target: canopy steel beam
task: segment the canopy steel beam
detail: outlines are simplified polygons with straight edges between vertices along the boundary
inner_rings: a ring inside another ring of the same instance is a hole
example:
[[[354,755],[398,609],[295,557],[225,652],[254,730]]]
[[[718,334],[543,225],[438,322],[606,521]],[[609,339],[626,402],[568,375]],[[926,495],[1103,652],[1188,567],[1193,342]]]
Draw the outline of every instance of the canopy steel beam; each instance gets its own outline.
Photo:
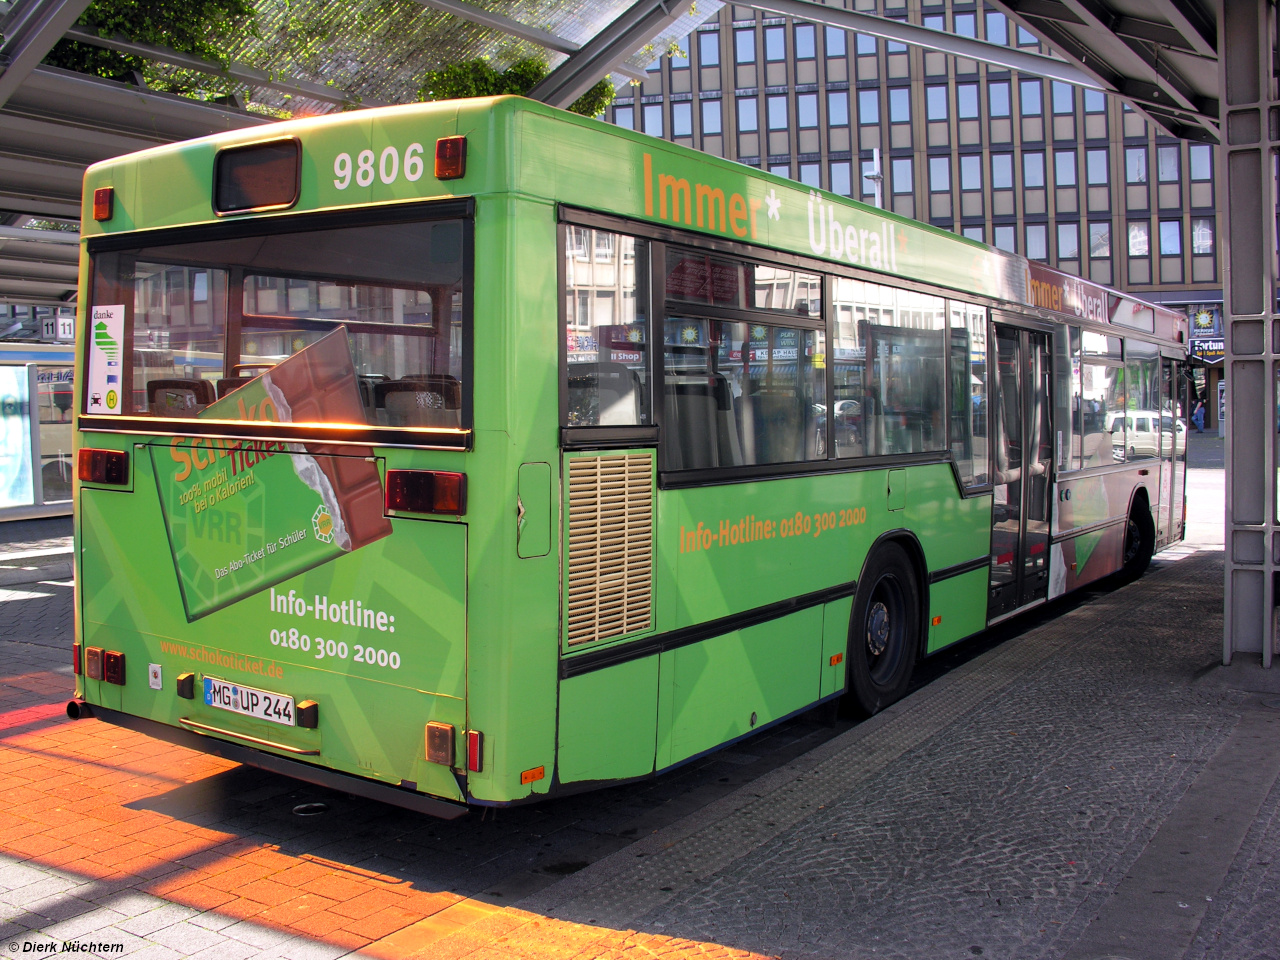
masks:
[[[1200,98],[1185,80],[1167,62],[1161,65],[1156,49],[1147,41],[1121,35],[1114,29],[1119,16],[1099,0],[1064,0],[1065,4],[1078,14],[1087,26],[1116,38],[1131,54],[1131,63],[1115,65],[1123,70],[1127,66],[1135,66],[1135,70],[1125,70],[1137,79],[1144,79],[1156,84],[1162,92],[1172,97],[1175,105],[1217,119],[1216,102],[1210,110],[1199,102]]]
[[[1147,41],[1171,49],[1194,53],[1204,54],[1181,31],[1170,25],[1129,16],[1121,16],[1115,21],[1113,29],[1117,36],[1128,39]]]
[[[1098,0],[1064,0],[1063,5],[1075,16],[1074,20],[1041,17],[1040,12],[1044,0],[995,0],[997,6],[1007,9],[1018,22],[1024,23],[1056,49],[1101,76],[1109,73],[1116,78],[1109,81],[1110,88],[1128,99],[1167,110],[1178,110],[1197,116],[1208,126],[1217,123],[1217,101],[1199,96],[1168,62],[1160,62],[1157,42],[1118,30],[1121,21],[1127,19],[1132,28],[1132,18],[1123,18],[1106,7]],[[1081,26],[1112,38],[1124,52],[1122,62],[1108,62],[1067,28],[1066,24]]]
[[[276,79],[266,72],[243,63],[233,62],[226,66],[165,47],[132,41],[122,37],[104,38],[90,30],[74,26],[66,32],[67,38],[79,42],[204,74],[225,77],[255,87],[270,89],[293,96],[340,105],[387,106],[383,101],[363,100],[339,89],[295,78]]]
[[[1143,0],[1169,22],[1172,26],[1190,45],[1196,52],[1209,57],[1216,57],[1218,52],[1217,29],[1215,22],[1194,0]]]
[[[0,105],[4,105],[28,76],[87,8],[90,0],[28,0],[10,11],[0,28],[4,35],[0,48]]]
[[[1106,89],[1106,85],[1095,76],[1066,61],[904,22],[827,6],[808,0],[755,0],[742,5],[783,16],[836,27],[945,53],[1032,75],[1096,89]]]
[[[1091,16],[1082,9],[1078,0],[1066,0],[1071,10],[1080,14],[1073,21],[1063,18],[1045,19],[1033,12],[1041,9],[1044,0],[991,0],[994,4],[1086,71],[1096,75],[1104,88],[1128,101],[1145,116],[1172,136],[1212,143],[1220,141],[1217,99],[1198,96],[1168,65],[1160,63],[1150,42],[1122,36],[1112,27],[1120,19],[1117,15]],[[1120,63],[1110,60],[1073,31],[1073,26],[1109,36],[1124,52]],[[1101,14],[1100,4],[1089,0],[1094,13]]]
[[[621,62],[641,48],[687,11],[691,0],[639,0],[570,56],[529,92],[528,97],[566,109],[603,77],[618,70]]]

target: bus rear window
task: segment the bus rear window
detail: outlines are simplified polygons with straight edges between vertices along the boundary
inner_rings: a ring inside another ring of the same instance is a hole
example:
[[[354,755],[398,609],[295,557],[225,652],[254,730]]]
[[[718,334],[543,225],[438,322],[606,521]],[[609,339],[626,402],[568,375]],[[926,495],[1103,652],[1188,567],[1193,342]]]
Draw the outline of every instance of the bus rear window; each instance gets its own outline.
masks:
[[[346,330],[354,380],[368,426],[462,428],[465,372],[464,339],[463,222],[434,221],[287,233],[160,246],[95,255],[94,306],[124,308],[122,414],[191,417],[341,326]],[[95,407],[87,390],[85,413],[108,412]]]

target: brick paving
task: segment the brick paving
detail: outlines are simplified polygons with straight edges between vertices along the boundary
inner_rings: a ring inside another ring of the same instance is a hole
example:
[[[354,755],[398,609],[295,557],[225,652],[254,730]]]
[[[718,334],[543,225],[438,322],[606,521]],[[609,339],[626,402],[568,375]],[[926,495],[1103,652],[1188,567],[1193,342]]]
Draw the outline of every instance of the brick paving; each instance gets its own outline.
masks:
[[[755,957],[1063,957],[1084,934],[1246,709],[1260,709],[1257,696],[1219,677],[1221,556],[1184,549],[1160,561],[1144,581],[1114,592],[1096,591],[1013,630],[1006,641],[939,677],[870,722],[772,732],[655,782],[445,823],[333,793],[168,745],[94,721],[67,721],[71,586],[44,581],[0,591],[0,956],[38,956],[35,945],[77,941],[104,957],[319,960],[339,957],[552,960]],[[1280,935],[1280,794],[1271,788],[1184,955],[1199,960],[1275,957]],[[318,799],[330,806],[319,818],[296,817],[293,806]]]

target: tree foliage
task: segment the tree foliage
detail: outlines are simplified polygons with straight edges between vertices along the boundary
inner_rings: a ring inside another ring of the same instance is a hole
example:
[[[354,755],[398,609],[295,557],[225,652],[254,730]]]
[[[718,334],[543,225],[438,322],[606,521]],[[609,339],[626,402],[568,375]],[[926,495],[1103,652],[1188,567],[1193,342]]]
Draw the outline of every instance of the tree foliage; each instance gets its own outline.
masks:
[[[426,73],[420,94],[424,100],[443,100],[511,94],[524,95],[549,74],[550,69],[546,61],[536,57],[517,59],[504,71],[499,71],[485,58],[457,62]],[[613,99],[613,87],[606,77],[590,89],[569,108],[572,112],[591,117],[598,116]]]
[[[120,35],[132,41],[167,47],[225,65],[227,60],[221,39],[249,27],[254,15],[252,0],[94,0],[77,23],[104,37]],[[143,71],[147,62],[140,58],[65,39],[57,43],[45,60],[50,65],[116,80],[130,81],[134,71]]]

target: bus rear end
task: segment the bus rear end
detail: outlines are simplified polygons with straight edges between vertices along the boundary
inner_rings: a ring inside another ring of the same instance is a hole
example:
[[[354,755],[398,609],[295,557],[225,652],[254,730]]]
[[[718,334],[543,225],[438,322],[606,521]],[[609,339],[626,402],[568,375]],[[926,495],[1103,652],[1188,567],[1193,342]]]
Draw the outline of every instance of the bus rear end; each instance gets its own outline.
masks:
[[[404,142],[373,152],[388,127],[366,116],[318,125],[290,124],[271,137],[212,138],[95,166],[86,178],[78,446],[76,699],[69,709],[219,755],[445,817],[465,812],[466,776],[485,767],[485,744],[467,725],[467,501],[472,439],[471,324],[475,201],[464,196],[413,203],[413,195],[447,194],[451,186],[431,179],[431,153],[456,122],[457,109],[423,108],[406,117]],[[406,203],[371,204],[379,189]]]

